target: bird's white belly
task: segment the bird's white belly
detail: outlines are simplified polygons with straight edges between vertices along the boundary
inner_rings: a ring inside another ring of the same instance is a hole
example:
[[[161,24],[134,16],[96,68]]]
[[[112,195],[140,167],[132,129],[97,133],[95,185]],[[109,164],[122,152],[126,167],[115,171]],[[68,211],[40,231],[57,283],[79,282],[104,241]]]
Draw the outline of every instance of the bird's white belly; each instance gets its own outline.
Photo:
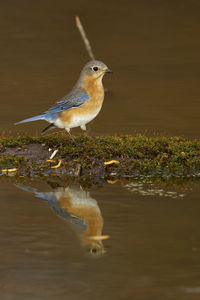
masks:
[[[70,123],[63,122],[60,118],[57,119],[54,124],[59,128],[64,128],[69,129],[77,127],[86,125],[88,123],[95,118],[98,114],[101,108],[101,106],[95,113],[91,114],[74,114],[70,121]]]
[[[70,128],[74,128],[80,126],[85,125],[95,118],[99,112],[101,110],[99,109],[95,114],[79,115],[74,115],[71,121]]]

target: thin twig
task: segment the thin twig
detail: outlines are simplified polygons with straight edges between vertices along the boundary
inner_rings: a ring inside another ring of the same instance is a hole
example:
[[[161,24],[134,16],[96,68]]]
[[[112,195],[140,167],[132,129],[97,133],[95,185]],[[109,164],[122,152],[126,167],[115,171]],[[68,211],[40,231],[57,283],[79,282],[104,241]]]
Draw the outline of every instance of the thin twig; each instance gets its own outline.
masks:
[[[77,28],[78,28],[80,33],[85,45],[87,51],[89,55],[92,60],[95,60],[95,56],[94,55],[89,41],[87,37],[84,29],[82,25],[79,17],[77,16],[75,16],[76,24]]]
[[[57,150],[53,150],[55,151],[51,154],[50,159],[51,160],[54,158],[58,151],[58,149],[55,149]]]

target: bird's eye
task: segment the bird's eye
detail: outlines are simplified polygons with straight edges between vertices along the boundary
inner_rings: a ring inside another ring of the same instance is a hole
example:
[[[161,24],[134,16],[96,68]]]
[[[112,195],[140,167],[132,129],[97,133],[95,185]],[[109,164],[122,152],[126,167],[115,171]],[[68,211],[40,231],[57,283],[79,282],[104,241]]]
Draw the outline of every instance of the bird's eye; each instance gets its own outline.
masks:
[[[92,254],[96,254],[97,253],[97,249],[96,248],[92,248],[91,250],[90,248],[90,251]]]
[[[94,70],[92,71],[96,71],[95,72],[99,70],[98,67],[96,67],[96,66],[92,68]]]

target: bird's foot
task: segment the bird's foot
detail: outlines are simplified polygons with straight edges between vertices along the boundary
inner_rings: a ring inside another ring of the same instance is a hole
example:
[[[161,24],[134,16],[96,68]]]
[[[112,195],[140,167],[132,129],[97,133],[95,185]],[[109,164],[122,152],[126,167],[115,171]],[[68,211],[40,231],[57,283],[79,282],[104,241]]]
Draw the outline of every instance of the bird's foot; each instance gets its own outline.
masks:
[[[94,140],[92,141],[96,141],[97,140],[95,136],[90,134],[89,130],[88,130],[84,132],[85,136],[90,137],[92,139]]]
[[[69,136],[75,145],[77,145],[77,144],[74,137],[73,136],[70,132],[68,132]]]
[[[90,134],[90,130],[86,128],[85,124],[84,126],[81,126],[81,128],[84,132],[84,135],[88,137],[90,137],[94,140],[96,140],[95,136],[94,136]]]

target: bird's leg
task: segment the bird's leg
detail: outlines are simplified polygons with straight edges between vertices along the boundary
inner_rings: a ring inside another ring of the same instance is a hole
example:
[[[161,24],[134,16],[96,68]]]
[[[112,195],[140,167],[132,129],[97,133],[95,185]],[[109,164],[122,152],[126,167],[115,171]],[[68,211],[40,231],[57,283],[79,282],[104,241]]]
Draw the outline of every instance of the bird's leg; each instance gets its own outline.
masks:
[[[55,125],[51,123],[51,124],[47,126],[47,127],[42,130],[41,135],[43,135],[48,131],[55,128],[56,126]]]
[[[81,125],[80,127],[84,132],[84,134],[88,136],[89,135],[89,131],[87,129],[85,124]]]
[[[93,136],[89,134],[89,130],[87,129],[85,124],[80,126],[82,130],[83,130],[85,135],[88,136],[89,136],[94,140],[95,140],[97,139]]]
[[[73,136],[70,132],[70,130],[68,133],[73,142],[76,144],[75,140]]]
[[[70,129],[69,128],[65,128],[73,142],[76,144],[76,142],[73,136],[70,132]]]

